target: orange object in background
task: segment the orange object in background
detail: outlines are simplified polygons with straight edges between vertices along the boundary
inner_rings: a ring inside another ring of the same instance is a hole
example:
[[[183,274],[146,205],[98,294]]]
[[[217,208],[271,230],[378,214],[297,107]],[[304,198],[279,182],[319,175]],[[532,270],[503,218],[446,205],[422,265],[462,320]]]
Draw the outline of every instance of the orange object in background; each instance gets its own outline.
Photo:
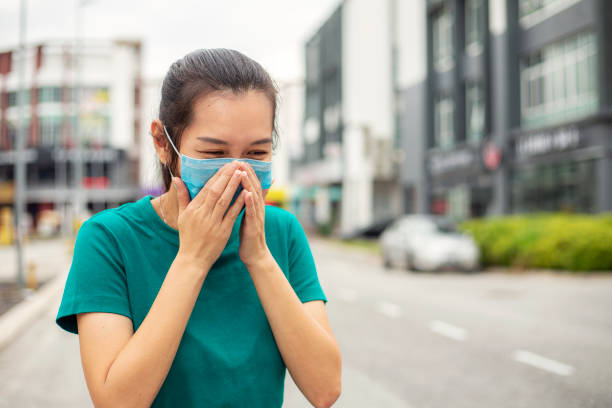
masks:
[[[13,215],[10,207],[3,207],[0,211],[0,244],[5,245],[9,245],[13,244],[14,236]]]
[[[288,196],[286,189],[272,186],[269,190],[265,198],[265,204],[280,207],[286,209],[287,200]]]
[[[82,181],[84,187],[87,188],[93,189],[94,188],[101,188],[103,189],[108,188],[109,184],[109,180],[108,178],[104,176],[99,176],[101,177],[84,177]]]

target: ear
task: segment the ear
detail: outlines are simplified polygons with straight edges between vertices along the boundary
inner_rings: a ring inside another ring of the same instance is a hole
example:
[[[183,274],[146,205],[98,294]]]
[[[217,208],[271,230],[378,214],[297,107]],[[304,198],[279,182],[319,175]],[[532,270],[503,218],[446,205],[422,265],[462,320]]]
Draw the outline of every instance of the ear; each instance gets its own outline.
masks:
[[[150,133],[152,137],[153,144],[157,154],[160,161],[165,164],[169,163],[171,155],[169,150],[170,148],[169,143],[164,131],[162,123],[159,119],[156,119],[151,122]]]

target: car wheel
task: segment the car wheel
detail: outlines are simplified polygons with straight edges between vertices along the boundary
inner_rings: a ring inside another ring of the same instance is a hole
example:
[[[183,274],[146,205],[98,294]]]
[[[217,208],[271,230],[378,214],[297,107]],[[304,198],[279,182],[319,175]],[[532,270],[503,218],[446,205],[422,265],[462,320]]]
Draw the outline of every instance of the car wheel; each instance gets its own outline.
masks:
[[[383,264],[384,268],[388,270],[392,269],[392,264],[390,260],[387,255],[383,254]]]

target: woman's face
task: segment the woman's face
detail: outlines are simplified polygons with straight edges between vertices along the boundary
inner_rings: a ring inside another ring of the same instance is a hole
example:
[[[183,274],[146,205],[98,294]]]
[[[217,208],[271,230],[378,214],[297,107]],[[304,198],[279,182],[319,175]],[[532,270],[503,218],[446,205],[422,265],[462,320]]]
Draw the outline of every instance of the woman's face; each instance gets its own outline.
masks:
[[[198,99],[194,104],[191,124],[183,132],[178,148],[181,154],[200,159],[221,158],[245,158],[266,161],[270,161],[272,157],[272,133],[273,129],[272,120],[273,116],[272,105],[268,97],[262,91],[250,90],[243,93],[236,94],[231,91],[224,91],[214,92]]]

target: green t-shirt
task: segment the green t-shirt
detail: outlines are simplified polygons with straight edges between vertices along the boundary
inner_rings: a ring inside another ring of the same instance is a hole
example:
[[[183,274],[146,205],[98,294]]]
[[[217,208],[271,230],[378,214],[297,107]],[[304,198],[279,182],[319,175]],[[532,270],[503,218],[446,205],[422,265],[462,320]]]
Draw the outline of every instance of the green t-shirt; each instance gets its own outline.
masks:
[[[239,257],[239,228],[244,209],[236,221],[226,247],[207,275],[185,330],[172,365],[152,407],[280,407],[283,401],[284,383],[286,369],[250,275]],[[110,312],[130,317],[136,331],[146,316],[178,251],[179,233],[163,222],[152,207],[150,195],[138,201],[100,212],[84,223],[78,233],[72,262],[56,321],[61,328],[77,334],[76,314],[87,312]],[[304,231],[294,215],[277,207],[266,206],[265,222],[266,240],[270,251],[301,301],[327,300],[318,280],[314,261]]]

